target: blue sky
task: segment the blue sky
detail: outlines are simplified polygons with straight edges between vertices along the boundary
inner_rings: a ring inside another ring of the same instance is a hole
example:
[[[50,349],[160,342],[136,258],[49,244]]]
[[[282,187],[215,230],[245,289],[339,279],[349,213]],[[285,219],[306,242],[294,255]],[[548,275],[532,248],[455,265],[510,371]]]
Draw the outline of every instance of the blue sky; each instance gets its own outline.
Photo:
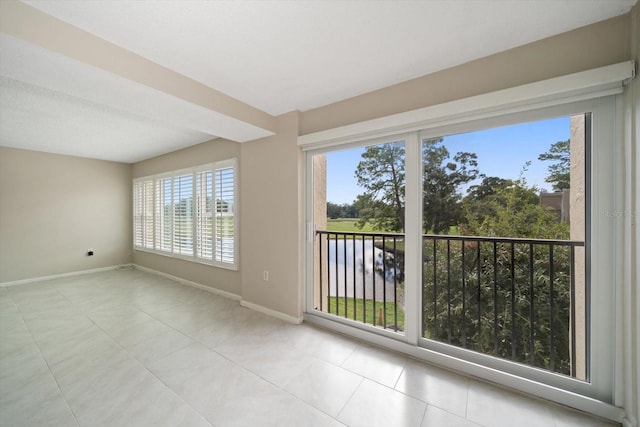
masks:
[[[528,160],[531,164],[524,176],[530,186],[534,185],[551,192],[551,185],[544,181],[550,162],[537,161],[538,155],[547,151],[554,142],[568,139],[570,135],[570,117],[559,118],[454,135],[444,137],[444,143],[452,156],[459,151],[475,152],[478,157],[478,170],[488,176],[497,176],[503,178],[517,178]],[[362,189],[357,186],[357,180],[354,173],[364,148],[327,152],[327,200],[339,204],[353,202],[358,194],[362,193]]]

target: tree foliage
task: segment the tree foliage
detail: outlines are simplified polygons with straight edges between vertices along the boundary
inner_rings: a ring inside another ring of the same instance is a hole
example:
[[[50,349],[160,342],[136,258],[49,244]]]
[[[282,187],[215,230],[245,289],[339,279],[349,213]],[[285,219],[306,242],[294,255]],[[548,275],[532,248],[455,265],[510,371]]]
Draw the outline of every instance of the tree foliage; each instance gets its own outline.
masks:
[[[405,187],[405,152],[403,143],[397,142],[368,147],[363,154],[355,173],[359,186],[365,189],[364,193],[359,195],[355,203],[360,218],[359,225],[363,226],[368,221],[375,229],[389,231],[404,231]],[[476,153],[458,152],[452,157],[440,138],[423,140],[422,148],[423,168],[423,214],[425,230],[436,233],[448,233],[450,227],[458,224],[462,218],[460,187],[478,177]]]
[[[355,203],[359,211],[360,217],[358,224],[361,229],[368,221],[374,229],[390,231],[404,231],[405,181],[405,155],[404,142],[394,142],[385,144],[367,147],[362,155],[362,159],[357,166],[355,173],[359,187],[364,188],[365,192],[358,196]]]
[[[463,201],[465,220],[461,227],[466,235],[500,237],[513,237],[545,239],[569,239],[569,225],[559,221],[556,214],[549,208],[539,205],[539,190],[535,187],[529,187],[522,176],[515,180],[507,180],[494,177],[484,178],[481,184],[470,188],[468,194]],[[524,172],[529,165],[525,165]]]
[[[554,191],[560,191],[570,188],[570,139],[553,143],[548,151],[539,155],[538,159],[541,161],[552,161],[553,163],[547,167],[549,174],[546,178],[545,181],[552,184]]]
[[[424,248],[423,325],[425,337],[570,375],[569,331],[571,262],[569,246],[554,246],[552,257],[548,243],[512,243],[507,239],[494,243],[490,241],[435,241],[426,239]],[[467,223],[461,224],[464,234],[474,236],[513,237],[540,239],[569,239],[569,226],[558,219],[552,211],[538,204],[537,188],[527,186],[523,179],[505,180],[485,177],[482,183],[470,189],[464,203],[466,209]],[[486,204],[480,212],[474,211],[481,203]]]
[[[343,218],[358,218],[358,210],[354,202],[352,205],[347,203],[339,204],[331,202],[327,202],[327,217],[332,219]]]
[[[477,158],[476,153],[458,152],[451,158],[448,149],[442,144],[443,138],[423,140],[422,152],[423,162],[423,227],[425,231],[437,234],[441,233],[448,234],[450,227],[458,224],[462,218],[462,211],[460,187],[478,177]]]

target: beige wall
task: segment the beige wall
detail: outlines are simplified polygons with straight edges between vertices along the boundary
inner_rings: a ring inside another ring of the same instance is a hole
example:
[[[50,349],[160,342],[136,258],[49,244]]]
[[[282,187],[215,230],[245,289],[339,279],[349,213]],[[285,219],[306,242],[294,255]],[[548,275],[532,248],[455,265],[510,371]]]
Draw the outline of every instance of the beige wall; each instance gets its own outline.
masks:
[[[237,295],[241,295],[240,272],[211,266],[140,251],[133,251],[133,260],[135,264]],[[136,163],[132,168],[132,177],[134,178],[191,167],[212,162],[233,158],[240,158],[240,144],[222,139],[216,139],[171,153]],[[242,171],[242,160],[238,166]],[[242,236],[242,223],[239,230]],[[239,263],[242,267],[242,257]]]
[[[300,241],[303,221],[302,194],[302,154],[297,145],[298,113],[292,112],[277,118],[277,135],[241,145],[241,246],[242,296],[244,300],[298,318],[301,314],[303,254]],[[264,270],[269,271],[269,281],[262,280]]]
[[[126,164],[0,147],[0,283],[131,263],[131,166]],[[85,254],[90,247],[96,253],[92,258]]]
[[[223,139],[216,139],[160,156],[156,157],[133,164],[132,173],[132,177],[136,178],[191,167],[222,160],[240,157],[240,144]]]
[[[406,111],[507,88],[612,64],[629,59],[628,47],[629,41],[629,16],[621,16],[480,59],[458,66],[326,106],[305,112],[301,116],[301,135],[361,121]]]

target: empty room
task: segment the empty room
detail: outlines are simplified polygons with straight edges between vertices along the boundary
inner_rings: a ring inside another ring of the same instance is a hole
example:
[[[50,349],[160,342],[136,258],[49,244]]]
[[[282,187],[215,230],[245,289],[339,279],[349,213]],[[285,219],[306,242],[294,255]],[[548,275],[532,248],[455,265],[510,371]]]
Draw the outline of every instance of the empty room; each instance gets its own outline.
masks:
[[[639,172],[640,84],[636,75],[640,53],[640,6],[636,0],[184,0],[0,0],[0,426],[338,426],[363,427],[640,426]]]

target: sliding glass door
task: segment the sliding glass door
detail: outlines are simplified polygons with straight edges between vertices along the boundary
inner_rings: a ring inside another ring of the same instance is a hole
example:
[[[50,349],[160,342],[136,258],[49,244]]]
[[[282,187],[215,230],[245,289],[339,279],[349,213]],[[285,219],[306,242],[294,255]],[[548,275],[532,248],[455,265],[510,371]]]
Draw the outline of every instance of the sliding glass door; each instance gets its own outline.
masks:
[[[613,186],[612,99],[603,99],[414,131],[400,135],[308,151],[308,274],[307,313],[443,354],[611,402],[613,297],[609,288],[614,268],[607,254],[612,248],[613,224],[602,214],[613,202],[606,186]]]

